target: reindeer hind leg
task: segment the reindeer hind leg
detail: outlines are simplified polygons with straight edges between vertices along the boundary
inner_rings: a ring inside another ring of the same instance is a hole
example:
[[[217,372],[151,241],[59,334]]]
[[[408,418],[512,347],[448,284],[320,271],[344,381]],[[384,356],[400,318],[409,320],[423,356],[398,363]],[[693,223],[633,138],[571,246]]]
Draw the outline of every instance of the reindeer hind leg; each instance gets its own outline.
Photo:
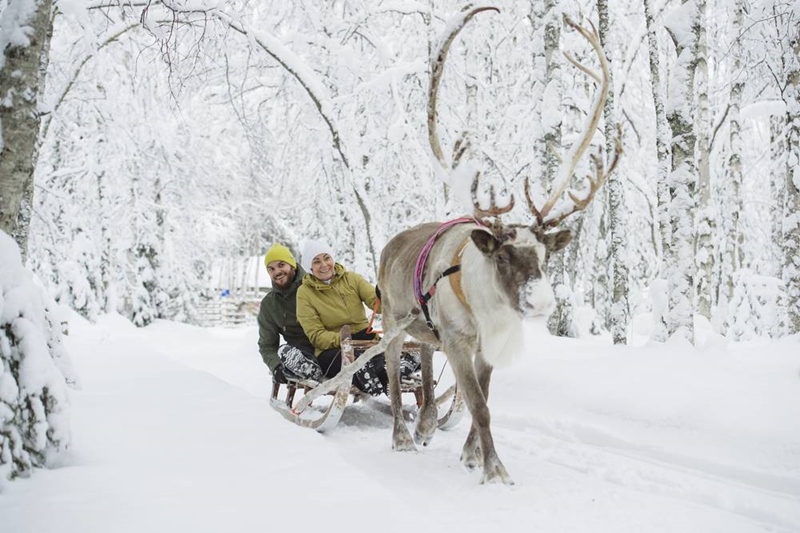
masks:
[[[415,451],[416,447],[413,440],[410,432],[404,421],[402,405],[402,392],[400,378],[400,355],[403,342],[403,335],[399,335],[390,342],[385,353],[386,364],[389,386],[389,393],[393,418],[393,433],[392,448],[397,451]]]
[[[423,403],[419,411],[418,420],[414,437],[416,443],[427,446],[432,439],[438,424],[438,411],[434,395],[433,370],[433,346],[429,344],[422,344],[420,352],[422,366],[423,392]]]

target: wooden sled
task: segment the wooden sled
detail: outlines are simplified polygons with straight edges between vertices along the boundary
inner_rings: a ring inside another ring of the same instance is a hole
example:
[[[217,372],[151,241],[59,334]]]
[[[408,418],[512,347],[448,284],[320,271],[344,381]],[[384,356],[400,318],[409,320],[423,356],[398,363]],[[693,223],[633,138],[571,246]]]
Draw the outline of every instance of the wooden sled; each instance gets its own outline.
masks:
[[[379,341],[355,341],[350,338],[350,330],[347,325],[341,330],[342,369],[338,375],[324,382],[288,380],[284,399],[279,398],[282,383],[273,383],[270,405],[286,419],[300,426],[323,432],[331,429],[337,425],[351,396],[356,400],[364,394],[352,385],[352,376],[373,357],[383,352],[391,339],[405,329],[406,324],[401,324],[394,334],[387,334]],[[438,420],[438,427],[445,430],[454,427],[460,420],[464,412],[465,404],[455,384],[435,399],[437,407],[448,405],[446,410]],[[422,379],[401,380],[402,393],[413,393],[418,407],[422,404]],[[325,395],[332,396],[332,400],[323,412],[307,409],[313,400]],[[420,347],[417,342],[405,342],[402,351],[419,353]],[[367,349],[358,359],[354,358],[354,348]],[[294,401],[298,389],[303,390],[304,394],[300,400]]]

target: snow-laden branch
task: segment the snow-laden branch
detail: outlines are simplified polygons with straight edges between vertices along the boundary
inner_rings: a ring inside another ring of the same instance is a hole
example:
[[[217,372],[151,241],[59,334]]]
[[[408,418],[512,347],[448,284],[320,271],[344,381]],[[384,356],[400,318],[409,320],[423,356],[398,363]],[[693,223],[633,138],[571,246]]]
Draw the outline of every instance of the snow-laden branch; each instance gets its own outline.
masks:
[[[277,62],[298,81],[314,104],[320,115],[326,124],[331,134],[334,147],[349,173],[351,169],[349,159],[342,144],[342,136],[334,118],[331,97],[327,88],[309,66],[293,52],[277,39],[268,33],[252,30],[231,16],[219,10],[210,11],[210,15],[222,21],[232,29],[250,39]]]
[[[55,100],[54,104],[47,109],[47,115],[43,122],[41,139],[46,139],[48,133],[52,118],[59,109],[68,95],[85,65],[103,49],[114,42],[118,42],[119,38],[128,32],[141,26],[137,23],[135,24],[128,24],[115,31],[93,51],[85,56],[75,69],[70,77],[68,82],[60,94]]]
[[[189,5],[177,6],[171,1],[163,1],[164,6],[176,14],[194,14],[201,13],[206,17],[215,19],[245,37],[253,46],[262,50],[275,60],[299,83],[311,100],[327,127],[331,135],[333,147],[342,164],[346,180],[349,184],[364,220],[369,250],[373,265],[378,265],[378,256],[373,234],[373,222],[367,195],[353,177],[353,170],[348,153],[344,145],[343,136],[335,118],[334,106],[329,91],[316,74],[303,60],[277,39],[269,33],[251,29],[238,17],[221,10],[215,3],[202,0],[196,0]],[[145,9],[142,15],[142,23],[149,28],[148,17]]]

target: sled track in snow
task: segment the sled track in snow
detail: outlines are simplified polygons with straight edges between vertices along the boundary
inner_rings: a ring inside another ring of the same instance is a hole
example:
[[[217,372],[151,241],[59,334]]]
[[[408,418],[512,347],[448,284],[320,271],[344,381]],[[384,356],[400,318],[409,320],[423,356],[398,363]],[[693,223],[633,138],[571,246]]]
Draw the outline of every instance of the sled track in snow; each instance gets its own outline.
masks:
[[[729,512],[757,523],[765,528],[784,533],[797,533],[800,529],[800,480],[765,473],[680,455],[627,441],[593,427],[572,422],[558,421],[556,426],[550,422],[530,417],[518,418],[501,415],[492,419],[499,450],[513,450],[519,455],[526,455],[621,486],[656,495],[683,500]]]

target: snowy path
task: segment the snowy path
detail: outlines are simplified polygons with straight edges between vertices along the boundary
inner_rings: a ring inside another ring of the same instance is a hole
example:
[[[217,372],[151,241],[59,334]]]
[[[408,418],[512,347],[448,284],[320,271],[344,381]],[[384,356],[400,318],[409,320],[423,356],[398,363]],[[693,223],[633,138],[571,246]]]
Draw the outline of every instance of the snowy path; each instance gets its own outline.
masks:
[[[800,484],[794,479],[781,478],[689,457],[675,455],[641,446],[634,442],[625,442],[574,422],[568,430],[562,427],[555,430],[551,425],[516,421],[513,427],[501,422],[495,425],[495,433],[498,445],[533,459],[568,468],[592,478],[637,491],[701,505],[750,520],[768,530],[798,531],[800,504]]]
[[[405,531],[613,532],[796,533],[800,531],[800,360],[790,348],[754,369],[740,354],[673,357],[666,366],[655,348],[628,351],[553,340],[546,347],[563,353],[519,362],[514,371],[497,370],[491,400],[497,450],[517,484],[512,487],[478,485],[480,473],[464,471],[457,459],[468,429],[468,416],[454,431],[438,433],[428,448],[408,455],[390,451],[390,420],[385,400],[349,406],[336,430],[324,436],[289,424],[267,407],[268,376],[255,350],[256,330],[205,330],[161,322],[141,332],[111,319],[98,326],[76,327],[69,345],[83,380],[83,389],[74,394],[74,448],[61,467],[15,482],[0,498],[0,529],[4,533],[251,532],[297,527],[343,532],[356,530]],[[652,359],[641,364],[642,350]],[[728,406],[739,411],[728,417]]]

